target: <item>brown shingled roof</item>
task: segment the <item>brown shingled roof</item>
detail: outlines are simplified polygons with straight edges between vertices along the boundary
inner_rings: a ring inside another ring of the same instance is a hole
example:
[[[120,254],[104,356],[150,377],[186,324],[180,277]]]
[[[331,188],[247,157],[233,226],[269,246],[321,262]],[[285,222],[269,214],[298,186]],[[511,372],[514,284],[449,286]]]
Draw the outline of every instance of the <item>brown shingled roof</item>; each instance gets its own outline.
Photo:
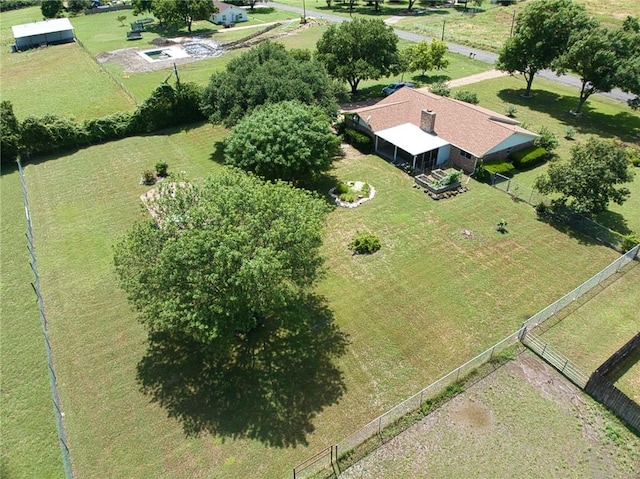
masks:
[[[481,157],[514,133],[521,133],[535,138],[539,135],[519,127],[517,121],[484,108],[454,99],[439,96],[426,91],[409,88],[403,88],[373,105],[348,112],[356,113],[370,125],[371,129],[375,132],[405,123],[411,123],[419,127],[422,109],[431,110],[436,113],[435,126],[435,134],[439,137],[477,157]]]

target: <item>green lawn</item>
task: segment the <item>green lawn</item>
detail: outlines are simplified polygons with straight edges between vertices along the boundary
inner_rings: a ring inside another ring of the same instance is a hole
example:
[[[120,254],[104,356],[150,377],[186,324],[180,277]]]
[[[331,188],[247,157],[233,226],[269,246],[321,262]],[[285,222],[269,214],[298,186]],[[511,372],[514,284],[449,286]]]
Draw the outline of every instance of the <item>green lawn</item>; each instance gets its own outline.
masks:
[[[148,189],[137,184],[142,171],[163,157],[173,170],[198,178],[221,167],[209,159],[215,142],[225,131],[204,125],[167,135],[138,137],[84,149],[70,155],[46,160],[26,166],[37,245],[42,279],[76,477],[132,476],[147,477],[162,475],[190,477],[197,473],[222,477],[282,477],[301,459],[354,431],[387,408],[462,363],[519,326],[523,320],[617,257],[611,250],[566,236],[536,220],[530,208],[487,186],[471,182],[469,193],[437,203],[411,187],[411,178],[374,156],[339,161],[333,174],[340,179],[368,181],[379,191],[374,200],[354,210],[337,209],[330,215],[324,249],[328,274],[317,290],[326,296],[340,329],[350,337],[348,352],[335,363],[343,373],[347,392],[337,404],[328,405],[313,418],[313,428],[295,448],[270,447],[241,433],[235,437],[208,435],[185,437],[182,423],[140,391],[135,369],[145,352],[145,335],[116,283],[112,267],[112,244],[142,214],[138,196]],[[367,229],[381,236],[383,249],[371,257],[352,257],[346,246],[357,229]],[[510,233],[502,236],[494,230],[499,218],[508,220]],[[464,228],[474,231],[470,241],[459,234]]]
[[[64,474],[55,424],[42,331],[34,293],[30,284],[33,280],[30,267],[26,238],[26,223],[21,186],[17,170],[5,168],[0,177],[0,202],[1,206],[0,241],[2,248],[0,263],[2,278],[0,285],[0,315],[1,319],[0,354],[1,375],[0,414],[2,420],[1,435],[0,476],[8,478],[25,478],[29,477],[58,478]],[[44,247],[40,244],[36,246],[38,252]]]
[[[0,82],[2,90],[2,99],[12,101],[16,116],[20,119],[30,115],[39,115],[51,113],[63,116],[74,116],[79,119],[93,118],[124,110],[131,110],[135,107],[133,99],[105,73],[100,68],[96,62],[77,44],[66,44],[19,53],[10,53],[10,45],[14,42],[10,26],[42,19],[37,6],[27,9],[3,12],[0,30],[0,64]]]
[[[634,261],[618,275],[614,276],[604,287],[596,287],[593,292],[570,308],[568,314],[562,314],[558,320],[551,320],[548,326],[544,326],[543,339],[562,352],[589,374],[640,331],[640,297],[637,292],[640,281],[640,264]],[[631,394],[640,397],[640,385],[637,380],[628,382]],[[635,381],[635,386],[631,386]]]
[[[639,147],[637,135],[640,130],[640,114],[623,104],[599,95],[592,95],[585,106],[583,115],[577,118],[568,112],[577,104],[578,90],[542,79],[536,78],[533,84],[534,99],[524,99],[519,96],[526,84],[520,76],[498,78],[460,87],[453,90],[467,90],[477,93],[481,106],[488,108],[500,113],[505,113],[507,105],[515,105],[517,109],[516,118],[527,128],[535,132],[546,126],[556,135],[559,141],[559,146],[556,152],[560,159],[569,159],[571,147],[578,142],[585,140],[589,134],[605,138],[612,138],[631,146]],[[640,201],[640,169],[635,168],[636,173],[633,184],[628,185],[631,195],[624,205],[611,204],[608,212],[599,215],[598,220],[603,224],[626,235],[631,231],[640,232],[640,209],[637,205]],[[515,174],[515,181],[531,188],[537,176],[544,173],[549,164]],[[576,130],[574,140],[565,139],[565,133],[570,126]]]

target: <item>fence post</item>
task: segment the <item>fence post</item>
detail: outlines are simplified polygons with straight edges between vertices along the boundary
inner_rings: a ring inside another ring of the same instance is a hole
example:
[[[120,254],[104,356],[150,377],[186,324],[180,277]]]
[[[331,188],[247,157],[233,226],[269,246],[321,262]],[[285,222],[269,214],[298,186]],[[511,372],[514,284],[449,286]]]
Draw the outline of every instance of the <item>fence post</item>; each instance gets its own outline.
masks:
[[[566,367],[568,363],[568,357],[565,361],[565,363],[562,368],[561,372],[564,372],[564,370]]]
[[[547,344],[545,343],[543,343],[544,345],[541,355],[543,358],[547,347]]]
[[[381,438],[381,426],[382,416],[380,416],[378,422],[378,434]]]

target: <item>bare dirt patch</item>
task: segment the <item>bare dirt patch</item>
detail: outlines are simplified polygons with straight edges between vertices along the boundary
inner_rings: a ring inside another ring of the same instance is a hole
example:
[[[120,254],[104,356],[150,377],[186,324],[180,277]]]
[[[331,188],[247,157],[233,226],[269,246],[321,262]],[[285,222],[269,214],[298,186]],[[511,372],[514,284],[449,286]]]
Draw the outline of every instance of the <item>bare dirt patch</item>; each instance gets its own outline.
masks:
[[[548,365],[526,351],[478,383],[341,474],[341,478],[389,478],[422,477],[454,478],[465,477],[567,477],[622,478],[637,477],[640,472],[640,439],[630,432],[600,406],[567,381]]]

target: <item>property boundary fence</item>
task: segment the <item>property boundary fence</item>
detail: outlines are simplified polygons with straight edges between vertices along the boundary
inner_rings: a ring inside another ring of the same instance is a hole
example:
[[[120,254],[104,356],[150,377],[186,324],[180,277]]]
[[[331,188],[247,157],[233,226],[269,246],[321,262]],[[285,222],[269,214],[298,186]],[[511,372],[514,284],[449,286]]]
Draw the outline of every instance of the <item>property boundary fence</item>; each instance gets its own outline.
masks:
[[[45,313],[44,304],[40,288],[39,277],[33,239],[33,231],[23,170],[20,160],[18,160],[19,177],[21,182],[27,227],[26,231],[27,243],[30,259],[30,264],[34,280],[31,284],[36,296],[38,307],[46,354],[50,386],[59,442],[66,479],[72,479],[73,475],[71,465],[69,449],[64,426],[62,409],[58,393],[57,380],[55,372],[51,346],[49,338],[47,319]]]
[[[621,234],[606,227],[596,222],[585,216],[567,208],[555,209],[546,213],[548,218],[568,226],[573,229],[581,233],[591,237],[604,244],[618,251],[623,251],[625,242],[625,237]],[[516,200],[523,201],[532,206],[535,206],[543,203],[547,205],[551,204],[551,200],[546,196],[534,189],[523,185],[508,177],[497,173],[491,173],[491,186],[506,193]]]
[[[134,105],[138,106],[139,105],[137,100],[119,79],[106,69],[86,47],[77,37],[76,42],[94,61],[103,73],[104,73],[133,101]]]
[[[635,259],[640,249],[640,244],[636,246],[618,258],[609,265],[555,302],[545,308],[527,320],[523,325],[526,329],[531,329],[547,320],[569,304],[576,300],[607,279],[612,275],[618,272],[625,266]]]
[[[589,377],[584,373],[568,358],[554,349],[549,345],[533,334],[524,327],[520,339],[522,343],[555,368],[577,386],[581,389],[584,389],[589,379]]]
[[[403,417],[419,409],[422,404],[442,392],[449,386],[462,379],[478,367],[491,360],[494,356],[524,337],[530,339],[529,344],[536,343],[536,347],[542,342],[542,352],[545,359],[553,357],[553,365],[576,384],[583,389],[588,381],[587,377],[572,363],[565,357],[545,346],[542,341],[536,341],[528,330],[543,323],[571,303],[620,270],[636,258],[640,249],[640,245],[637,245],[628,252],[622,255],[602,270],[569,293],[525,321],[519,329],[477,356],[392,408],[334,446],[330,446],[294,467],[292,476],[296,479],[312,476],[333,467],[340,457],[352,451],[369,439],[376,437],[381,445],[392,435],[384,431]]]
[[[605,377],[596,370],[591,376],[586,384],[585,391],[592,397],[607,407],[619,418],[638,433],[640,435],[640,406],[634,401],[616,387]]]

